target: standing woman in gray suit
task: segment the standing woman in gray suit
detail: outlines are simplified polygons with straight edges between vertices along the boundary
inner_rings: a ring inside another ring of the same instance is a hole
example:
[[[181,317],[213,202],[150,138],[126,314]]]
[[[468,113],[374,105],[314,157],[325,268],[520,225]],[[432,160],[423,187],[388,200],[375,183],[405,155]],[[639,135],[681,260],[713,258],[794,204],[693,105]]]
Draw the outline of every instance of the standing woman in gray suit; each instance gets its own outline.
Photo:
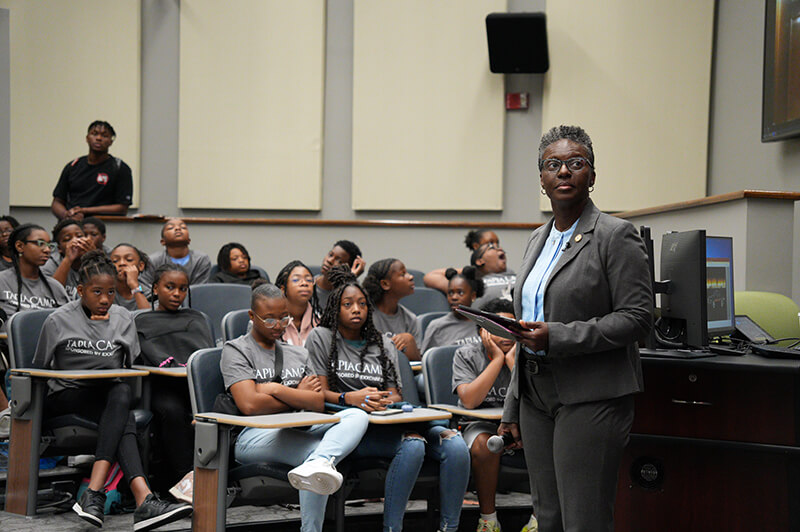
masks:
[[[515,447],[523,446],[529,471],[533,504],[541,532],[612,531],[617,474],[634,417],[634,394],[644,389],[637,343],[651,328],[653,299],[645,247],[631,223],[599,212],[589,197],[595,183],[594,155],[591,140],[581,127],[564,125],[553,128],[543,136],[538,150],[541,188],[551,201],[554,218],[533,232],[528,242],[514,290],[514,312],[525,330],[505,404],[499,433],[513,435]]]

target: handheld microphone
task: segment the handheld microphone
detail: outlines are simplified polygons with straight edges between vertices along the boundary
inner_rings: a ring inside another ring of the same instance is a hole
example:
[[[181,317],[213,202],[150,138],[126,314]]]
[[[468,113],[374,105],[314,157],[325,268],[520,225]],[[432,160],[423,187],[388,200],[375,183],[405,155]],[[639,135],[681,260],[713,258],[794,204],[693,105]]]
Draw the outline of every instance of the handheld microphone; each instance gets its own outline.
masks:
[[[514,443],[514,439],[512,435],[507,433],[502,436],[496,435],[491,436],[488,440],[486,444],[488,449],[492,452],[496,454],[502,453],[505,447]]]

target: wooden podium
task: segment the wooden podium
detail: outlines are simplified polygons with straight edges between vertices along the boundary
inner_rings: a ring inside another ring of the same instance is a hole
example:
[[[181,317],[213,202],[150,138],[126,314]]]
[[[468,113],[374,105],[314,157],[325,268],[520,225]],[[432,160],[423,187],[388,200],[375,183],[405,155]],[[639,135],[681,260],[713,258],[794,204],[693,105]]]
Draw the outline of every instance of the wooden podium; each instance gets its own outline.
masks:
[[[798,421],[800,402],[800,361],[770,360],[753,355],[727,356],[690,360],[649,358],[645,349],[642,356],[646,392],[636,397],[636,413],[630,441],[621,464],[615,514],[616,532],[703,531],[779,531],[800,530],[800,428]]]

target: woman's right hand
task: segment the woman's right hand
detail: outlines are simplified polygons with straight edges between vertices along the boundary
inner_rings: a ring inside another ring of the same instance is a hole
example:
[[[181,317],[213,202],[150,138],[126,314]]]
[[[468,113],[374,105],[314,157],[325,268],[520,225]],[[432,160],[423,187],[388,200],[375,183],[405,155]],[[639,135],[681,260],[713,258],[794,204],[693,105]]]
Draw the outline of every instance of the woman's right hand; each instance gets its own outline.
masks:
[[[503,436],[506,434],[510,434],[515,441],[510,445],[506,446],[507,449],[521,449],[523,445],[519,429],[519,425],[516,423],[507,423],[501,422],[498,428],[497,435]]]
[[[547,323],[543,322],[532,322],[518,321],[519,325],[525,330],[521,332],[521,337],[519,340],[522,344],[534,351],[547,351],[549,342],[549,332]]]
[[[381,391],[374,387],[366,387],[359,390],[346,393],[345,398],[348,405],[358,407],[368,412],[383,410],[393,401],[389,399],[391,391]]]

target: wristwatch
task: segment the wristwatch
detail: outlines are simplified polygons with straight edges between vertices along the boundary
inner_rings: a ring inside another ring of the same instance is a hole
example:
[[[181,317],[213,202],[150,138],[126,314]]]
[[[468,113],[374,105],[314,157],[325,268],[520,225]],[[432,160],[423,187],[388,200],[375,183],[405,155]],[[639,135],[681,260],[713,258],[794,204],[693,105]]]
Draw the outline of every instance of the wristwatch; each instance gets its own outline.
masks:
[[[338,404],[342,406],[347,406],[345,399],[345,396],[346,392],[342,392],[339,396],[338,400]]]
[[[140,293],[144,294],[144,290],[142,286],[140,284],[134,291],[133,289],[133,293]]]

